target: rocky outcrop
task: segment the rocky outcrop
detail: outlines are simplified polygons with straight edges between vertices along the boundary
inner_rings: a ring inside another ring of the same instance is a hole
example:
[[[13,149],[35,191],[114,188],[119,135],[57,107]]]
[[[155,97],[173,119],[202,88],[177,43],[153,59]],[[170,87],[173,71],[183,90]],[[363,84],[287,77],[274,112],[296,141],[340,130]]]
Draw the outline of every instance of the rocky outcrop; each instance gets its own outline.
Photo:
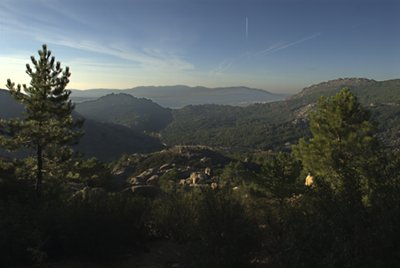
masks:
[[[159,176],[157,175],[152,175],[151,177],[146,180],[146,184],[149,185],[157,186],[159,182]]]
[[[209,184],[213,183],[212,170],[209,166],[202,171],[199,171],[193,168],[188,166],[183,168],[182,167],[171,169],[168,168],[174,166],[170,164],[163,164],[159,169],[151,168],[146,170],[142,172],[138,175],[129,177],[126,181],[132,186],[158,186],[160,178],[165,175],[174,170],[175,179],[173,178],[176,183],[182,185],[188,185]]]
[[[125,176],[124,181],[127,184],[125,190],[130,192],[134,189],[141,189],[135,186],[148,186],[160,188],[168,188],[170,183],[172,187],[206,187],[218,189],[218,178],[215,171],[221,169],[232,160],[206,146],[176,146],[156,153],[146,155],[142,154],[137,154],[123,157],[113,168],[113,174],[119,177]]]

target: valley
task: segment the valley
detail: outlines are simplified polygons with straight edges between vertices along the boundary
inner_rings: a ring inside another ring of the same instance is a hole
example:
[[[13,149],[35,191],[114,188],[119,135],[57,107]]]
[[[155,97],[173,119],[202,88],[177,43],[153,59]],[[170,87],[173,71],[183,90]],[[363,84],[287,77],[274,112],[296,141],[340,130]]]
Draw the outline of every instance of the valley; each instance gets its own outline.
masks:
[[[112,93],[95,99],[98,95],[109,93],[108,91],[89,91],[87,96],[91,96],[94,100],[80,102],[76,103],[75,111],[85,118],[84,130],[85,134],[77,148],[88,157],[94,156],[106,160],[118,159],[123,154],[151,152],[160,149],[164,146],[185,145],[202,145],[228,151],[254,151],[283,150],[290,151],[290,146],[296,143],[300,137],[309,135],[307,120],[307,115],[312,110],[320,96],[328,97],[337,93],[342,87],[347,87],[359,97],[360,102],[371,110],[372,115],[378,126],[378,134],[384,141],[387,146],[396,146],[400,144],[400,118],[400,80],[377,81],[357,78],[347,78],[328,81],[305,88],[298,93],[283,100],[266,103],[260,103],[244,106],[221,105],[201,103],[197,105],[189,105],[178,109],[164,108],[155,102],[145,98],[138,98],[126,93]],[[0,108],[0,114],[5,118],[15,117],[21,114],[22,110],[4,91],[0,91],[0,100],[3,104]],[[235,92],[227,91],[221,95],[226,100],[230,94],[238,98]],[[171,90],[168,94],[176,92]],[[180,88],[179,92],[185,89]]]
[[[190,105],[177,109],[169,109],[158,106],[154,103],[119,93],[114,95],[107,95],[95,101],[76,103],[76,110],[86,118],[120,125],[149,133],[154,132],[161,138],[161,142],[169,146],[178,145],[203,145],[221,149],[226,149],[235,151],[262,150],[290,150],[290,146],[296,143],[300,137],[309,136],[307,120],[307,115],[312,110],[320,96],[328,97],[334,95],[343,87],[347,87],[359,97],[361,103],[371,110],[373,118],[378,124],[379,134],[388,146],[396,146],[400,141],[398,134],[400,123],[398,116],[400,109],[400,80],[377,81],[357,78],[346,78],[333,80],[317,84],[303,89],[299,93],[281,101],[254,104],[243,107],[239,106],[208,104]]]

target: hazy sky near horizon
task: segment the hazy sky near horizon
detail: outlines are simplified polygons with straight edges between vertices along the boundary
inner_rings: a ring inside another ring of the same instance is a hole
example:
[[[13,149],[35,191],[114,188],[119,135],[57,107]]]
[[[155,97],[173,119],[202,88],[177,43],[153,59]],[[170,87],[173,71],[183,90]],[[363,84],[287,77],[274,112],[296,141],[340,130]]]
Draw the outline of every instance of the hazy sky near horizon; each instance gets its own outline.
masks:
[[[7,77],[18,83],[28,83],[29,79],[25,72],[25,65],[41,46],[45,42],[63,66],[69,66],[72,74],[69,88],[127,88],[143,85],[199,85],[212,87],[241,85],[279,92],[291,93],[311,84],[341,77],[364,77],[379,80],[400,78],[400,1],[391,0],[201,0],[13,0],[0,0],[0,88],[4,88]]]

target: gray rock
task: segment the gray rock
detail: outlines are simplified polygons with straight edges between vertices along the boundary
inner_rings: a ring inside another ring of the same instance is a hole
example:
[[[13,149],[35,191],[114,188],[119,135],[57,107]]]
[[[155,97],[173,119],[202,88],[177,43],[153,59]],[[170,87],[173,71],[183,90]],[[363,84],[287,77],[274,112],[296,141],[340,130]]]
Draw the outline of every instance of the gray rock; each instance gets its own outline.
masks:
[[[198,184],[200,181],[200,173],[198,172],[193,172],[190,174],[190,178],[191,184]]]
[[[211,159],[207,157],[204,157],[200,159],[200,162],[203,163],[208,163]]]
[[[162,164],[164,165],[160,166],[159,170],[162,171],[170,169],[172,166],[170,164],[166,163],[167,164]]]
[[[212,175],[212,171],[210,167],[206,167],[208,168],[205,168],[204,173],[209,176],[211,177]]]
[[[213,190],[216,190],[218,188],[218,184],[216,182],[212,182],[210,186]]]
[[[154,175],[152,176],[146,181],[147,185],[154,185],[154,186],[158,185],[159,180],[159,176],[158,175]]]
[[[145,185],[146,183],[146,179],[145,177],[141,177],[137,176],[138,177],[133,176],[135,177],[132,177],[128,179],[128,183],[132,185]]]
[[[146,179],[152,176],[153,174],[154,176],[154,170],[155,169],[151,168],[147,170],[142,172],[142,173],[137,176],[138,177],[146,178]]]

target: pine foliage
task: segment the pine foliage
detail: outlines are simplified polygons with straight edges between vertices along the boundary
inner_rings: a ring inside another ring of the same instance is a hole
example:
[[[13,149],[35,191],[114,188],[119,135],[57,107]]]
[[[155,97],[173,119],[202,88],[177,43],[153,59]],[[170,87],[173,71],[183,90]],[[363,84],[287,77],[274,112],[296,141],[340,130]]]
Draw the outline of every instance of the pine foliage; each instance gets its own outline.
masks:
[[[68,67],[63,70],[60,62],[56,62],[47,46],[43,45],[41,50],[38,51],[39,58],[31,57],[32,67],[28,64],[26,66],[26,72],[31,79],[30,85],[17,85],[9,79],[7,81],[7,87],[14,98],[25,107],[24,119],[1,120],[0,127],[5,135],[0,137],[0,144],[10,150],[15,150],[25,148],[30,152],[35,152],[34,168],[36,175],[36,189],[39,193],[44,173],[48,177],[56,176],[60,174],[60,168],[72,157],[72,151],[69,145],[76,143],[78,138],[81,134],[79,128],[83,122],[76,120],[72,117],[74,106],[69,98],[71,92],[65,88],[69,82],[70,72]]]
[[[347,191],[350,194],[355,195],[359,194],[364,196],[370,187],[371,182],[369,178],[373,178],[375,174],[371,174],[378,172],[379,153],[378,141],[374,135],[375,131],[375,127],[370,118],[370,113],[362,107],[355,95],[351,93],[349,89],[345,88],[331,98],[321,97],[318,103],[317,110],[310,114],[310,129],[313,137],[308,140],[300,139],[299,144],[293,147],[294,154],[302,163],[305,172],[310,173],[314,176],[322,178],[334,191],[339,192]]]

